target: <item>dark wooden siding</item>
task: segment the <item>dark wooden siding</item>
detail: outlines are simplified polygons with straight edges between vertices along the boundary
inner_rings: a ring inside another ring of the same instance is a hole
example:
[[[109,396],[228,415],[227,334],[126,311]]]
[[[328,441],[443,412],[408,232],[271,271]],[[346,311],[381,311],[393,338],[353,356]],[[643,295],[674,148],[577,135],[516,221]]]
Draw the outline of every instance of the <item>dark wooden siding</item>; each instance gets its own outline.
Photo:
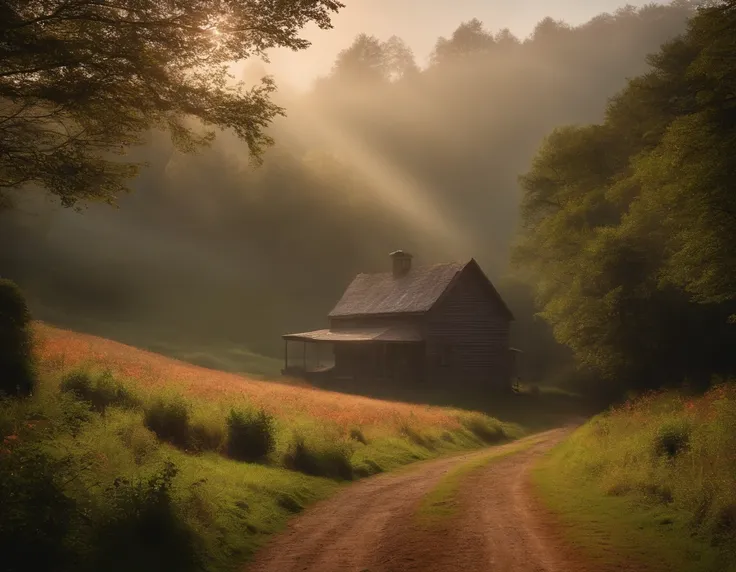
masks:
[[[484,276],[471,265],[466,267],[440,301],[426,316],[425,333],[426,338],[427,378],[429,383],[447,385],[454,387],[466,386],[506,388],[511,384],[511,367],[509,343],[510,321],[502,306],[489,289]]]
[[[421,327],[423,323],[422,320],[423,316],[402,315],[394,316],[390,315],[386,316],[345,317],[335,318],[330,318],[330,329],[370,328],[387,327],[405,325],[409,325],[417,327]]]

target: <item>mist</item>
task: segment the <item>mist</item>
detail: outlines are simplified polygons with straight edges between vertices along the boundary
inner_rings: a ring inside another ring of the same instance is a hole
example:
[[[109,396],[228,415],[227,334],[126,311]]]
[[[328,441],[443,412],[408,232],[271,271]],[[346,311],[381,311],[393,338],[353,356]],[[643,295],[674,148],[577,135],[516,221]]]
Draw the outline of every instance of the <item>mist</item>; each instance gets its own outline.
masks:
[[[191,156],[176,152],[166,137],[153,132],[146,146],[131,151],[134,158],[148,163],[117,207],[91,205],[80,213],[51,204],[41,193],[27,193],[16,209],[0,214],[0,275],[16,280],[26,291],[36,318],[158,350],[206,365],[235,370],[244,369],[242,351],[280,357],[282,332],[323,327],[326,315],[355,273],[388,269],[388,252],[400,248],[411,251],[419,264],[475,257],[499,288],[516,315],[515,338],[528,355],[531,375],[540,376],[567,359],[567,354],[553,342],[545,326],[533,319],[535,309],[529,293],[515,282],[508,263],[517,224],[520,197],[517,178],[528,166],[545,135],[558,125],[601,121],[609,98],[631,77],[647,71],[646,55],[684,30],[693,8],[685,1],[663,6],[629,7],[574,26],[559,21],[554,13],[539,22],[527,38],[516,37],[497,20],[488,28],[475,21],[458,22],[456,30],[436,39],[429,62],[415,55],[411,44],[397,38],[362,35],[347,41],[328,72],[306,90],[283,89],[276,98],[289,114],[274,123],[270,131],[276,141],[259,168],[251,164],[245,144],[222,132],[211,147]],[[251,77],[264,69],[255,63],[241,72]]]

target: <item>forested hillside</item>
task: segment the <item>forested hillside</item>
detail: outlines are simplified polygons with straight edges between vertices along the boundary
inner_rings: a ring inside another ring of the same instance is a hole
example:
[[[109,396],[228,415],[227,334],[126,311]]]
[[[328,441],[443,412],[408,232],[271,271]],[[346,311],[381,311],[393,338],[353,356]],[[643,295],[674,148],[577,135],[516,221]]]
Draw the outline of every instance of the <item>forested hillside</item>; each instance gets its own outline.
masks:
[[[647,71],[646,55],[684,30],[692,3],[678,1],[669,5],[619,10],[574,28],[548,18],[538,24],[532,36],[523,40],[474,20],[461,24],[449,38],[439,38],[429,66],[420,70],[410,49],[400,39],[360,36],[340,54],[329,77],[322,78],[308,94],[278,94],[277,99],[289,112],[269,129],[276,141],[259,169],[250,164],[246,145],[225,132],[211,148],[193,157],[174,151],[167,138],[152,133],[148,144],[134,151],[134,157],[150,164],[133,183],[133,194],[119,198],[119,210],[96,204],[80,215],[27,193],[0,220],[0,273],[17,280],[29,295],[37,317],[143,345],[195,347],[219,342],[277,356],[281,351],[279,335],[284,330],[317,327],[354,272],[384,269],[388,252],[398,247],[413,251],[420,263],[475,256],[497,283],[518,317],[514,332],[526,349],[525,364],[531,377],[540,377],[567,357],[534,314],[530,290],[508,277],[509,251],[518,220],[520,196],[516,177],[527,170],[542,137],[557,125],[603,121],[607,99],[625,86],[626,79]],[[639,129],[663,128],[666,117],[650,128],[631,113],[625,117]],[[712,298],[711,284],[690,285]],[[673,259],[671,278],[685,285],[687,277],[677,275]]]
[[[732,190],[736,173],[736,78],[736,3],[731,0],[704,10],[692,20],[687,35],[665,44],[651,59],[651,71],[634,79],[610,102],[603,123],[558,128],[548,137],[522,181],[524,233],[516,252],[518,264],[534,287],[546,321],[552,325],[557,340],[572,348],[580,361],[619,386],[625,382],[638,388],[655,388],[687,380],[706,385],[713,374],[731,375],[736,365],[733,352],[736,337],[736,199]]]

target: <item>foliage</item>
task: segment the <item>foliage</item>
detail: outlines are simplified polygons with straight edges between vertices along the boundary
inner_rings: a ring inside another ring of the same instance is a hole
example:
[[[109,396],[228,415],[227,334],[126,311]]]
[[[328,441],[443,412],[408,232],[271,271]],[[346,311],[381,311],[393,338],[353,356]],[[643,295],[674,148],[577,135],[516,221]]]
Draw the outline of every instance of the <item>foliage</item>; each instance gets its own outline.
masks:
[[[290,469],[314,476],[321,476],[341,480],[353,480],[353,468],[351,462],[351,451],[348,445],[344,443],[321,440],[313,440],[309,441],[302,435],[296,435],[294,441],[284,457],[284,465]]]
[[[60,388],[62,392],[68,392],[73,394],[79,399],[89,403],[94,410],[104,413],[107,408],[113,406],[132,408],[139,407],[142,403],[132,392],[109,371],[104,371],[96,375],[88,370],[76,369],[63,375],[60,382]]]
[[[680,1],[617,11],[569,29],[545,24],[544,32],[524,40],[498,30],[499,22],[486,21],[483,33],[493,37],[493,47],[476,57],[454,57],[442,65],[425,65],[417,52],[418,73],[397,79],[388,56],[379,82],[356,82],[353,72],[332,74],[310,92],[297,95],[282,86],[274,101],[288,109],[288,118],[274,120],[268,131],[280,144],[266,152],[261,169],[249,168],[247,145],[225,132],[208,149],[191,157],[175,151],[165,137],[154,131],[148,144],[134,149],[131,160],[150,163],[133,184],[138,191],[120,201],[120,209],[91,208],[79,218],[40,201],[29,204],[3,217],[0,227],[0,272],[22,281],[39,317],[65,327],[101,335],[215,369],[278,375],[283,357],[281,334],[288,330],[303,331],[319,324],[355,273],[387,270],[386,253],[401,247],[411,251],[422,265],[475,256],[516,314],[511,343],[523,350],[523,381],[541,381],[570,361],[570,352],[553,340],[546,322],[533,318],[534,302],[522,285],[499,280],[507,270],[509,244],[517,228],[519,196],[516,174],[528,169],[536,144],[554,126],[565,122],[586,123],[599,120],[608,97],[645,69],[644,56],[683,31],[692,7]],[[242,349],[273,357],[262,362]],[[448,42],[460,22],[448,23]],[[377,37],[379,44],[391,44],[391,38]]]
[[[254,381],[238,385],[261,383],[260,393],[246,396],[212,391],[202,369],[181,364],[196,382],[195,391],[187,391],[187,400],[171,395],[174,389],[186,390],[186,375],[151,384],[152,369],[127,362],[124,376],[114,362],[116,344],[108,345],[109,353],[85,343],[88,369],[64,369],[67,365],[78,368],[80,364],[40,351],[40,386],[29,399],[0,399],[0,543],[4,566],[10,570],[40,569],[70,570],[158,570],[174,565],[177,569],[222,572],[240,567],[270,534],[282,529],[286,519],[309,504],[335,491],[339,482],[369,475],[449,452],[473,449],[484,443],[459,425],[458,411],[412,406]],[[114,373],[115,384],[140,400],[144,407],[122,407],[105,399],[102,407],[90,408],[100,379],[111,379],[110,374],[97,374],[103,366]],[[433,448],[415,444],[397,430],[403,415]],[[269,448],[271,464],[241,463],[230,458],[236,446],[251,458]],[[255,400],[260,398],[274,413],[262,413]],[[333,411],[350,412],[341,424]],[[364,443],[349,434],[358,426]],[[137,351],[139,359],[153,354]],[[291,408],[279,408],[289,400]]]
[[[146,408],[144,419],[145,426],[156,434],[162,440],[181,448],[186,448],[190,446],[191,442],[190,412],[188,405],[183,399],[177,398],[168,399],[160,397]]]
[[[33,366],[32,347],[32,340],[30,326],[31,317],[24,296],[16,284],[10,280],[0,279],[0,394],[15,395],[29,395],[33,390],[35,375]]]
[[[496,420],[487,416],[478,413],[474,414],[471,413],[460,416],[460,421],[463,426],[473,434],[484,442],[490,444],[499,442],[507,438],[502,425]]]
[[[103,2],[4,0],[0,5],[0,32],[3,38],[0,74],[0,191],[34,183],[46,188],[66,206],[94,199],[112,202],[125,188],[126,179],[136,173],[136,163],[114,161],[113,154],[124,154],[126,147],[142,143],[151,128],[167,129],[178,148],[188,151],[214,138],[212,127],[234,131],[256,158],[271,141],[264,128],[283,110],[268,99],[276,86],[266,77],[254,88],[235,82],[228,68],[231,62],[262,55],[272,47],[303,49],[310,44],[297,35],[302,27],[312,22],[323,29],[330,27],[330,14],[343,6],[334,0],[294,0],[263,5],[253,0],[162,3],[148,0],[131,4],[122,0]],[[208,130],[202,132],[192,126],[193,119]]]
[[[732,150],[736,140],[736,125],[732,92],[727,91],[736,76],[733,55],[736,48],[730,31],[736,23],[736,3],[728,1],[700,9],[684,36],[668,42],[650,59],[651,71],[630,81],[628,87],[610,101],[604,124],[558,128],[545,141],[521,182],[525,192],[522,208],[524,230],[515,254],[517,265],[535,287],[537,298],[557,340],[570,347],[581,364],[615,382],[641,387],[653,387],[681,381],[685,376],[705,384],[712,373],[728,373],[736,367],[732,351],[736,330],[727,321],[736,308],[736,240],[732,183],[736,170]]]
[[[178,513],[172,491],[174,479],[180,470],[169,460],[162,468],[149,478],[132,481],[125,479],[116,479],[113,485],[106,490],[106,495],[109,499],[104,515],[97,524],[91,539],[92,553],[90,557],[89,570],[107,570],[123,572],[131,569],[155,571],[170,568],[187,571],[202,570],[204,564],[197,537],[191,527]]]
[[[736,384],[718,382],[703,396],[681,391],[647,393],[589,421],[558,447],[535,471],[535,481],[545,500],[563,522],[576,545],[584,548],[592,556],[591,568],[600,569],[615,563],[641,563],[654,569],[708,572],[728,569],[736,554],[736,523],[732,518],[736,500],[736,458],[733,453],[736,442]]]
[[[0,452],[0,504],[4,508],[0,512],[0,546],[3,556],[3,568],[11,572],[31,569],[36,570],[64,569],[73,562],[73,540],[71,531],[83,524],[76,510],[74,502],[64,493],[64,481],[73,478],[75,468],[68,458],[56,459],[47,451],[19,440],[18,434],[4,434]]]
[[[264,461],[275,449],[274,418],[263,410],[256,412],[248,412],[231,410],[227,420],[227,455],[236,460],[253,462]]]

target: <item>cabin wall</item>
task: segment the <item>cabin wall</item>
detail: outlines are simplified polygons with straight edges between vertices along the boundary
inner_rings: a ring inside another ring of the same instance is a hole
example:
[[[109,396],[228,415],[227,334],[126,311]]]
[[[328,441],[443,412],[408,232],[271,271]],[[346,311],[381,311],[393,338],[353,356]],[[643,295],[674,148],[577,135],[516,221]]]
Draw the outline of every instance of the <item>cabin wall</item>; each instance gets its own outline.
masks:
[[[427,380],[431,384],[455,388],[463,387],[504,389],[511,386],[512,360],[509,344],[510,322],[500,302],[490,293],[484,278],[470,266],[459,275],[457,281],[426,317],[425,332],[426,340]]]
[[[395,316],[388,315],[388,316],[345,317],[334,318],[330,318],[329,323],[331,329],[370,328],[402,326],[407,325],[421,328],[423,324],[422,317],[409,315]]]

